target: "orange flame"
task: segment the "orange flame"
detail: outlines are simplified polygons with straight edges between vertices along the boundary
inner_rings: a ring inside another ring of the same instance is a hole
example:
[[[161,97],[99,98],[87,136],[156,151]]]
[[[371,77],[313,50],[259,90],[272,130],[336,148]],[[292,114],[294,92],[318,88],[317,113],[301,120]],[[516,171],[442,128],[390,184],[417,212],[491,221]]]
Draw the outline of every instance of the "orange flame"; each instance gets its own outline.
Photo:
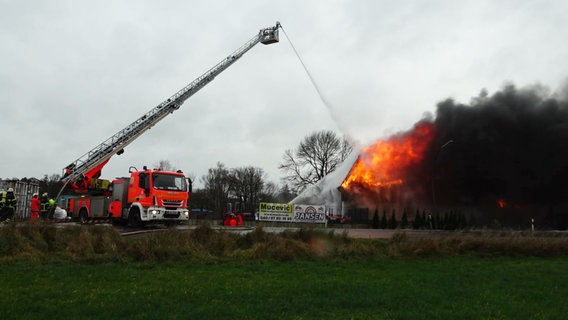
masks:
[[[368,187],[376,187],[396,185],[403,183],[403,170],[409,166],[421,162],[429,143],[432,139],[434,135],[434,125],[426,122],[416,124],[412,131],[399,135],[394,136],[386,140],[379,140],[374,144],[363,149],[359,157],[352,168],[348,176],[343,182],[341,188],[348,190],[352,184],[362,185]]]

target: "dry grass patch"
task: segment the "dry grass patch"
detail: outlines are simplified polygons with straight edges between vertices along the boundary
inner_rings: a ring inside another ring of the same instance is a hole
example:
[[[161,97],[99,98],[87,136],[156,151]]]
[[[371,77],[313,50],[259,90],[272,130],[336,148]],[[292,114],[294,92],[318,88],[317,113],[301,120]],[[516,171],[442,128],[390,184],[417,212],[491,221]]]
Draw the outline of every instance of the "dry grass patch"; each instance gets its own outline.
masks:
[[[539,257],[568,256],[568,237],[536,237],[528,235],[510,234],[487,235],[469,234],[459,234],[426,238],[410,238],[403,232],[396,233],[389,239],[350,239],[345,232],[338,234],[328,231],[309,228],[279,233],[267,233],[260,227],[246,234],[240,235],[223,230],[215,230],[208,224],[203,224],[190,231],[183,231],[171,228],[165,231],[124,238],[114,228],[107,226],[86,226],[70,225],[62,228],[56,225],[23,223],[6,225],[0,229],[0,263],[8,263],[18,261],[27,261],[38,262],[56,260],[84,262],[173,261],[185,261],[199,263],[214,263],[226,261],[242,261],[267,260],[280,261],[334,259],[345,259],[361,257],[447,256],[471,254],[482,256],[534,256]]]

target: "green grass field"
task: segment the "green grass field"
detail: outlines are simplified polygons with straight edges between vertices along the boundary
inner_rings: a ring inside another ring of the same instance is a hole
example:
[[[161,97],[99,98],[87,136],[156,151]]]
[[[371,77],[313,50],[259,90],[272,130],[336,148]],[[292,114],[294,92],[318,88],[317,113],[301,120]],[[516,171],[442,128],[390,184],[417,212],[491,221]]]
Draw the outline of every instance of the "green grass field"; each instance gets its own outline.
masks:
[[[482,258],[470,256],[451,257],[361,259],[330,261],[297,261],[287,262],[194,264],[181,262],[84,265],[71,263],[27,264],[20,263],[3,266],[0,272],[0,291],[2,295],[1,319],[566,319],[568,307],[565,303],[568,295],[568,258]]]
[[[45,225],[21,225],[0,228],[0,319],[390,319],[566,319],[568,290],[568,239],[515,236],[483,237],[458,236],[429,239],[410,239],[401,233],[388,240],[354,239],[307,230],[274,235],[258,230],[243,237],[215,231],[205,226],[190,232],[172,231],[132,238],[122,238],[111,228],[86,227],[63,229]]]

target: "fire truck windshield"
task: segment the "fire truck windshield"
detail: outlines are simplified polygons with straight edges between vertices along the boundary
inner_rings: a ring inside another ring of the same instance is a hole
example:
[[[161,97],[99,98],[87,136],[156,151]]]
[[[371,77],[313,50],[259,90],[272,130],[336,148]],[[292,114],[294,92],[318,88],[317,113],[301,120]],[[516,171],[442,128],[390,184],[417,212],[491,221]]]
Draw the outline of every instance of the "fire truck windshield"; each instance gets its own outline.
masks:
[[[165,190],[183,191],[187,191],[187,186],[185,177],[181,176],[161,173],[153,173],[152,176],[153,185],[154,189]]]

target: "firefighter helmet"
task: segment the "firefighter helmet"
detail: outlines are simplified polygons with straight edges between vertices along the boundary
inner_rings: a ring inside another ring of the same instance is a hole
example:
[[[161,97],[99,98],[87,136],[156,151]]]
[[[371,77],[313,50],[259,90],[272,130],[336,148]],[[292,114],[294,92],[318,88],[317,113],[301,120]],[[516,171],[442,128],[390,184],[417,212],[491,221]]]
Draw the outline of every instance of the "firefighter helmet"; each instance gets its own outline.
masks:
[[[7,192],[13,192],[14,190],[14,189],[10,187],[11,188],[8,188]]]

